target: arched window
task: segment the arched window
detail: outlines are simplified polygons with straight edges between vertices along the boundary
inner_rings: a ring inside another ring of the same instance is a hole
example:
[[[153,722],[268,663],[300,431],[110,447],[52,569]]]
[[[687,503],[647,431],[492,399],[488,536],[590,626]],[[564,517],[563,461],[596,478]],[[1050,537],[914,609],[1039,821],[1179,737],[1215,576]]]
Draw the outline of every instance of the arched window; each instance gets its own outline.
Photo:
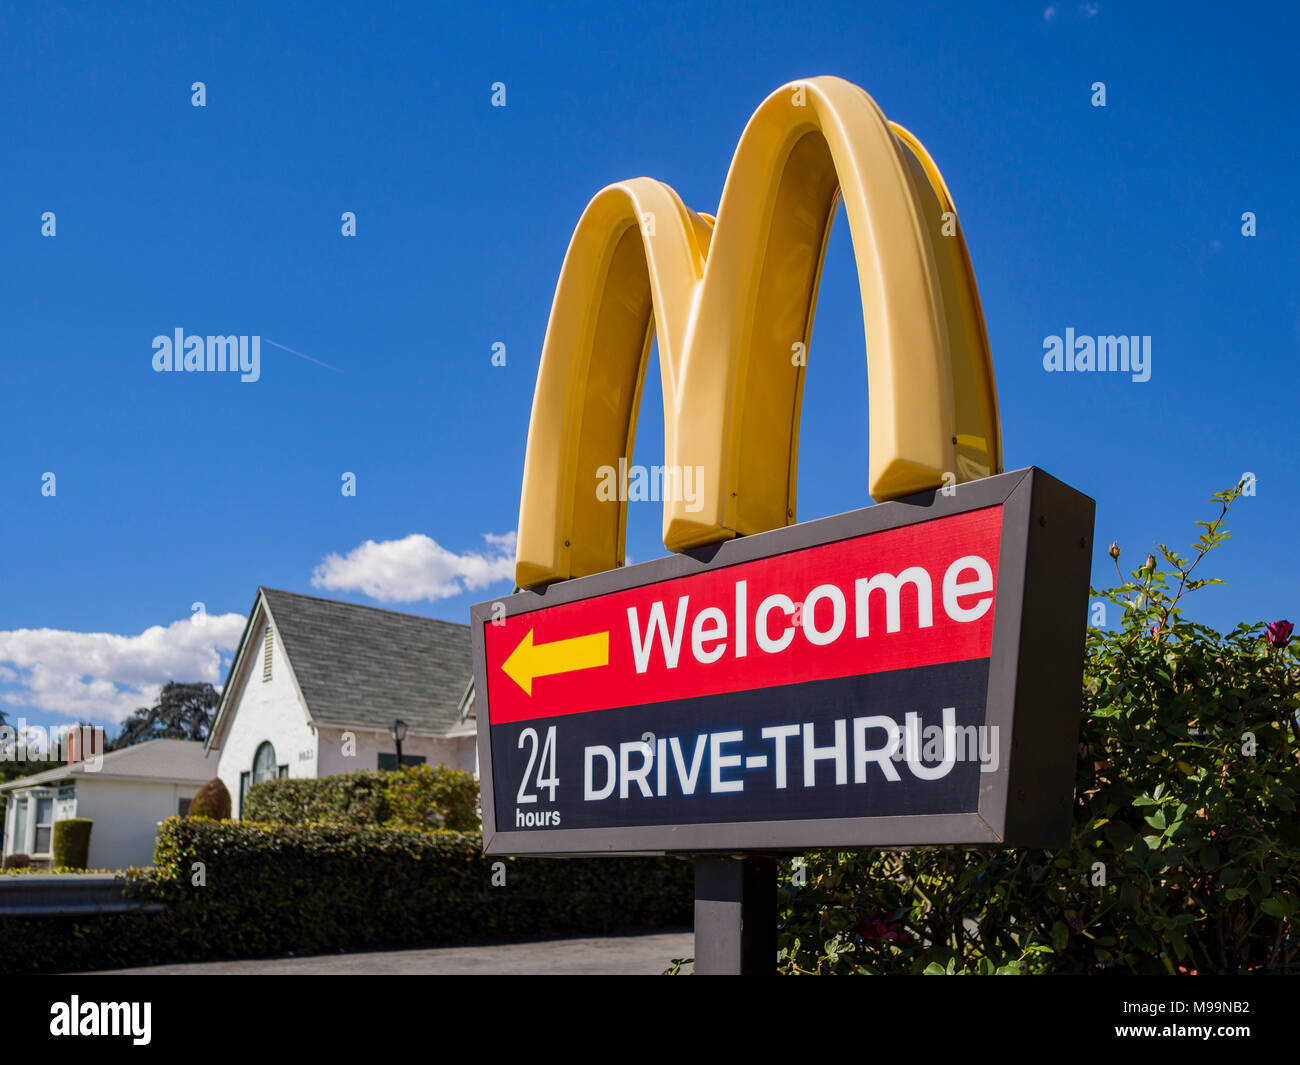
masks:
[[[253,783],[276,779],[277,773],[275,751],[270,741],[261,743],[256,752],[253,765]]]

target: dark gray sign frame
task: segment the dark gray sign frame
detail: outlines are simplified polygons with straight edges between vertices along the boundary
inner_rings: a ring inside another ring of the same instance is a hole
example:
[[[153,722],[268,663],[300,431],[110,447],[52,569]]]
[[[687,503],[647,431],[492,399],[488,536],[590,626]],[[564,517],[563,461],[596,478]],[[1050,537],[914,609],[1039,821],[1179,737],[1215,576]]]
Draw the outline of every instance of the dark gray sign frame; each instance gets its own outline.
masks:
[[[484,848],[488,855],[585,855],[797,853],[816,847],[853,849],[933,845],[1059,847],[1068,844],[1071,823],[1095,502],[1034,466],[935,491],[782,528],[476,605],[471,610]],[[994,506],[1004,507],[985,724],[998,726],[999,769],[981,777],[977,812],[963,813],[569,829],[497,830],[483,625],[495,617],[512,616],[832,542]]]

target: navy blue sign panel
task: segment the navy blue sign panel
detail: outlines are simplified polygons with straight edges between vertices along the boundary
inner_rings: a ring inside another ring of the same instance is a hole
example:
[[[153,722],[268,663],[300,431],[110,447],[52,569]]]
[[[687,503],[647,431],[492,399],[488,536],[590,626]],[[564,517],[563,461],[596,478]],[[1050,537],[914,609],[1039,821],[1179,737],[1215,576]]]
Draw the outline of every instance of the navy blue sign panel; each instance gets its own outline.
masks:
[[[686,823],[926,814],[976,813],[980,774],[996,772],[1000,755],[997,733],[983,723],[989,664],[987,660],[926,667],[920,677],[904,670],[607,711],[494,726],[494,779],[521,782],[517,789],[496,792],[497,824],[520,829],[559,827],[587,829]],[[942,692],[945,705],[914,709],[910,701],[919,689]],[[553,780],[572,785],[564,788],[536,782]],[[915,729],[917,743],[905,741]]]

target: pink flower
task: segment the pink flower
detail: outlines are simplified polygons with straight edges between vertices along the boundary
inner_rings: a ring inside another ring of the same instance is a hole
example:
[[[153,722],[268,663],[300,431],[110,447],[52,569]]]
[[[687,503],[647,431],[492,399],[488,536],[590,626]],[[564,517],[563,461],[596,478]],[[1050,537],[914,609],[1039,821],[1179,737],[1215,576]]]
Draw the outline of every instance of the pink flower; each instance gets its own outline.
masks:
[[[1281,620],[1268,623],[1266,627],[1266,636],[1270,645],[1280,648],[1285,647],[1289,643],[1294,627],[1292,623],[1286,620]]]
[[[882,911],[877,910],[875,914],[869,917],[864,914],[859,914],[856,931],[864,939],[878,945],[885,941],[903,941],[905,937],[901,925],[896,921],[891,919]]]
[[[1117,542],[1113,541],[1112,542],[1109,547],[1109,554],[1112,559],[1117,560],[1120,554],[1120,548]]]

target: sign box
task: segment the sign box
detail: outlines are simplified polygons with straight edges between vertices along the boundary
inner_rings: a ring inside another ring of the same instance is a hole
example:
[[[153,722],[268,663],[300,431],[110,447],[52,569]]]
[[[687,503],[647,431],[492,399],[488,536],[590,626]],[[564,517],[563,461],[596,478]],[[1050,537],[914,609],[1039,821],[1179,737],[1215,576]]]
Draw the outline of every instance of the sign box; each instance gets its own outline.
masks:
[[[923,845],[1057,847],[1069,841],[1095,503],[1040,470],[1029,468],[521,593],[473,607],[472,624],[485,849],[490,854],[744,853]]]

